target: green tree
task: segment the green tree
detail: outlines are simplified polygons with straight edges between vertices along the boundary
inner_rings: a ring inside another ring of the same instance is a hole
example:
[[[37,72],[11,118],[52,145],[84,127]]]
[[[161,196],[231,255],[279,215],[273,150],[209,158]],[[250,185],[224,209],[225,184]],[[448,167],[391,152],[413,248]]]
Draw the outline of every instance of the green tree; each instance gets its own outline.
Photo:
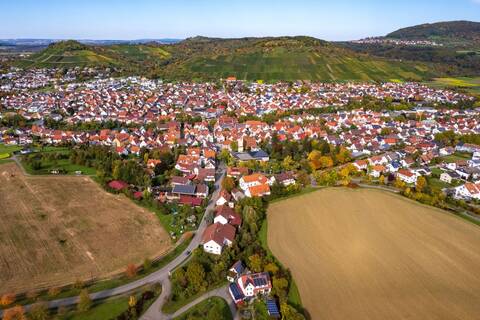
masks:
[[[84,312],[88,311],[91,307],[92,305],[92,301],[90,297],[87,289],[84,289],[80,292],[79,299],[77,306],[77,310],[80,312]]]
[[[197,291],[203,291],[206,289],[205,286],[205,276],[206,274],[203,266],[199,263],[195,261],[193,261],[188,265],[186,273],[186,277],[188,281],[189,284]]]
[[[29,319],[32,320],[48,320],[49,318],[49,314],[48,309],[46,304],[42,302],[38,302],[33,305],[30,311],[29,315]]]

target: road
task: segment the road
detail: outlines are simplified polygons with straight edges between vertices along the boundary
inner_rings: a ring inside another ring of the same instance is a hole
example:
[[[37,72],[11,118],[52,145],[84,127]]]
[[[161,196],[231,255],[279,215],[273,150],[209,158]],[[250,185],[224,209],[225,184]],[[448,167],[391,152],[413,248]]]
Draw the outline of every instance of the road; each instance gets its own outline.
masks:
[[[149,320],[166,319],[168,320],[173,319],[181,315],[197,304],[211,297],[218,297],[224,299],[228,303],[232,316],[233,320],[238,320],[241,318],[237,312],[235,304],[231,298],[228,289],[228,285],[212,290],[199,297],[193,301],[178,310],[174,313],[170,315],[161,315],[157,313],[151,312],[147,315],[147,313],[142,316],[140,320]],[[155,310],[159,310],[158,308]]]
[[[154,305],[158,305],[159,301],[163,306],[163,300],[171,294],[171,288],[169,278],[170,272],[183,263],[190,257],[187,253],[191,252],[198,247],[201,243],[202,236],[204,231],[208,225],[206,219],[207,213],[213,210],[221,188],[221,184],[226,174],[226,166],[222,163],[219,167],[217,173],[217,178],[215,184],[215,188],[199,226],[187,248],[173,260],[162,268],[154,272],[143,278],[118,287],[89,294],[92,300],[99,300],[131,292],[143,286],[154,283],[162,283],[162,291],[161,295],[149,310],[153,308]],[[48,302],[48,307],[52,309],[62,306],[68,307],[77,304],[78,300],[78,296],[54,300]],[[27,305],[23,307],[28,311],[32,305]],[[0,309],[0,318],[4,315]],[[18,161],[15,156],[14,160]]]

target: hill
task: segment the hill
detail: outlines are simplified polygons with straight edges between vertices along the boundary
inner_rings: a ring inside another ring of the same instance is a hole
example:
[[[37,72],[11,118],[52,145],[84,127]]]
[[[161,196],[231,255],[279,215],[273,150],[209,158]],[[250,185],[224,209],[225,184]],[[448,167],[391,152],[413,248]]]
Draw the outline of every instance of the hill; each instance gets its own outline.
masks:
[[[92,46],[73,41],[58,42],[50,45],[44,50],[18,62],[19,66],[30,67],[112,66],[126,74],[138,74],[174,80],[180,79],[195,80],[211,80],[233,76],[239,79],[272,81],[283,80],[309,80],[322,81],[347,80],[376,81],[393,79],[412,80],[419,80],[439,75],[437,66],[380,58],[357,52],[332,43],[309,37],[279,37],[228,39],[197,37],[187,39],[176,44],[167,45],[155,43],[133,45],[127,44],[120,44],[105,46]]]
[[[173,61],[160,71],[160,75],[169,78],[175,78],[192,77],[196,79],[216,79],[234,76],[240,79],[254,80],[259,79],[268,81],[283,80],[320,80],[324,81],[337,80],[383,80],[395,78],[402,79],[419,79],[429,75],[426,66],[374,58],[363,54],[359,54],[331,43],[310,37],[247,38],[237,39],[213,39],[201,37],[196,37],[182,42],[174,46]]]
[[[476,45],[480,45],[480,22],[464,21],[451,21],[449,22],[441,22],[429,24],[424,24],[400,29],[391,33],[385,37],[390,38],[416,40],[424,39],[429,40],[433,40],[441,43],[455,45],[467,46]]]

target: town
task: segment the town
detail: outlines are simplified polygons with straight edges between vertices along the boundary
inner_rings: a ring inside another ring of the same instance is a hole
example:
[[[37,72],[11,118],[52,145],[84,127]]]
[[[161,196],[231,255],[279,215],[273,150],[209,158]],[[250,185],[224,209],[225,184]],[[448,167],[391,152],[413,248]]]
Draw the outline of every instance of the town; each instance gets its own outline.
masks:
[[[270,200],[311,188],[340,185],[375,185],[386,188],[397,188],[408,197],[439,204],[441,199],[452,199],[447,206],[462,207],[473,215],[479,212],[480,190],[480,109],[474,97],[467,94],[441,89],[433,89],[418,83],[319,83],[303,81],[272,83],[238,81],[233,77],[213,83],[169,83],[137,77],[109,78],[109,70],[81,69],[63,71],[44,69],[25,72],[16,69],[0,76],[2,83],[0,144],[16,151],[1,156],[4,160],[11,157],[30,173],[87,175],[94,174],[106,190],[116,194],[123,193],[135,201],[156,211],[173,241],[181,241],[188,232],[197,230],[204,220],[209,223],[202,230],[200,245],[207,257],[197,258],[173,273],[174,294],[170,303],[188,298],[185,275],[198,259],[225,260],[230,299],[247,315],[252,305],[257,309],[256,298],[262,296],[269,315],[274,318],[294,310],[284,304],[284,272],[274,261],[259,263],[260,255],[243,256],[238,250],[252,245],[248,238],[257,231],[247,211],[255,205],[249,199],[263,198]],[[87,81],[77,81],[80,74],[89,77]]]

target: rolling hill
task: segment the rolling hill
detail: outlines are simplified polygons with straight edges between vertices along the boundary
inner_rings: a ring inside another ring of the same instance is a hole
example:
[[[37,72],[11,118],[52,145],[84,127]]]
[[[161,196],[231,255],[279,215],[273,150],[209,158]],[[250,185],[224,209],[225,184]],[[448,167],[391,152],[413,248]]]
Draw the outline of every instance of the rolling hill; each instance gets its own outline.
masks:
[[[309,37],[282,37],[227,39],[196,37],[171,45],[152,43],[133,45],[120,44],[105,46],[90,46],[74,41],[59,42],[49,45],[46,49],[18,62],[20,67],[62,67],[85,66],[111,66],[127,74],[139,74],[173,80],[183,79],[192,80],[212,80],[234,76],[239,79],[272,81],[283,80],[300,80],[335,81],[350,80],[375,81],[395,79],[410,80],[420,80],[438,75],[437,69],[430,65],[375,57],[348,49],[332,43]]]
[[[430,40],[449,45],[466,46],[480,46],[480,22],[464,21],[451,21],[447,22],[441,22],[429,24],[425,24],[404,28],[390,33],[385,37],[398,39],[419,40],[421,39]]]
[[[277,38],[213,39],[203,38],[188,39],[176,46],[174,55],[183,57],[166,66],[162,72],[164,76],[169,77],[188,75],[196,79],[215,79],[235,76],[240,79],[254,80],[261,79],[266,81],[303,79],[328,81],[339,80],[383,80],[395,78],[402,79],[419,79],[429,75],[428,69],[425,65],[405,63],[374,58],[342,48],[334,44],[313,38],[305,37],[281,37]]]

